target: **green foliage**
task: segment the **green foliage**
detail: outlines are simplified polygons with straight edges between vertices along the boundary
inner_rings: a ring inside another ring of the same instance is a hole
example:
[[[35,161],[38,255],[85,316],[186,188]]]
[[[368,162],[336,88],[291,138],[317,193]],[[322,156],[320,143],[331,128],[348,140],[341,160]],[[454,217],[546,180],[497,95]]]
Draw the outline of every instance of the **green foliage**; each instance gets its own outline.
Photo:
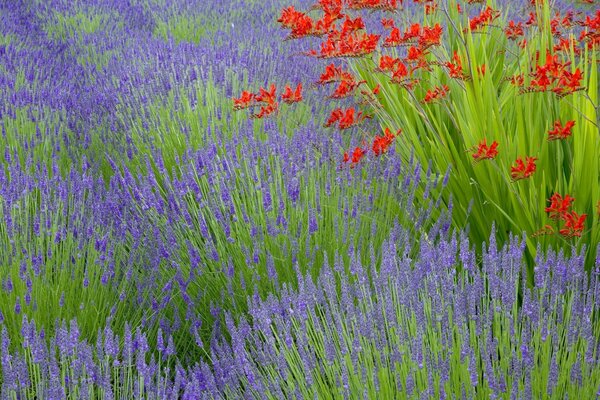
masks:
[[[432,162],[434,170],[442,171],[451,166],[452,172],[445,200],[454,199],[453,219],[457,228],[469,224],[470,236],[474,243],[481,243],[488,238],[492,221],[497,224],[499,241],[506,241],[509,232],[526,232],[529,236],[527,244],[532,262],[537,242],[543,243],[543,249],[553,246],[580,248],[585,243],[588,249],[586,268],[591,268],[595,249],[600,240],[599,216],[594,207],[600,199],[600,119],[597,54],[584,48],[577,58],[572,51],[566,57],[571,73],[578,68],[583,72],[582,84],[586,88],[561,98],[550,92],[522,93],[508,79],[523,73],[527,86],[536,65],[544,64],[546,51],[552,44],[549,24],[550,10],[537,10],[541,17],[540,27],[527,37],[528,43],[524,50],[508,40],[500,27],[506,25],[504,20],[479,32],[464,31],[468,21],[456,11],[456,3],[452,1],[437,17],[426,17],[424,23],[430,27],[439,21],[444,28],[442,46],[432,48],[429,60],[444,63],[450,61],[455,50],[463,61],[463,69],[472,78],[467,80],[451,79],[443,66],[432,66],[430,71],[422,71],[419,85],[410,91],[390,83],[388,78],[373,72],[373,60],[354,61],[353,68],[371,85],[380,84],[382,88],[382,108],[379,113],[382,125],[403,128],[404,144],[397,146],[404,159],[409,159],[412,150],[422,163]],[[549,205],[547,201],[554,193],[569,194],[576,198],[572,209],[579,214],[588,214],[582,238],[564,239],[554,226],[556,234],[534,238],[532,234],[551,222],[543,209]],[[527,156],[537,157],[537,171],[529,178],[512,183],[510,172],[517,158]],[[489,144],[497,140],[499,155],[494,159],[473,163],[473,149],[485,138]],[[564,140],[547,141],[548,133],[558,119],[564,124],[568,120],[575,120],[572,137]],[[440,85],[449,85],[449,95],[438,103],[426,104],[421,102],[427,90]],[[478,74],[478,67],[486,65],[486,74]],[[534,61],[536,52],[542,54],[539,64]]]

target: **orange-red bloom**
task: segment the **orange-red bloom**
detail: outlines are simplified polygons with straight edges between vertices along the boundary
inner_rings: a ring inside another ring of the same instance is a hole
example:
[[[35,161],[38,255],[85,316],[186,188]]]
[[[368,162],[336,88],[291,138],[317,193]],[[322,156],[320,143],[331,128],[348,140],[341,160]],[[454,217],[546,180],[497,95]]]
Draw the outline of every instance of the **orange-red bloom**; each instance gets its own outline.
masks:
[[[343,156],[343,162],[346,163],[350,161],[351,161],[351,168],[355,168],[353,167],[363,158],[366,153],[366,151],[360,147],[356,147],[350,156],[348,153],[349,152],[345,152]]]
[[[279,103],[275,102],[269,104],[265,106],[261,106],[259,113],[251,115],[252,118],[261,119],[274,113],[278,110],[278,104]]]
[[[575,120],[570,120],[566,122],[564,128],[561,123],[558,119],[554,124],[554,129],[548,131],[548,141],[551,141],[561,139],[566,139],[572,135],[572,128],[575,124]]]
[[[423,100],[424,103],[432,103],[437,101],[447,96],[447,95],[449,91],[449,87],[446,85],[444,85],[440,87],[436,87],[432,90],[427,91],[424,99]]]
[[[271,84],[271,85],[268,91],[265,89],[261,87],[259,90],[259,94],[255,96],[255,100],[260,103],[265,103],[271,105],[276,103],[276,88],[275,84]]]
[[[472,156],[475,162],[481,161],[487,159],[494,159],[498,154],[498,142],[494,141],[488,146],[485,139],[478,144],[477,150]]]
[[[518,22],[516,25],[515,22],[511,20],[508,25],[505,29],[505,33],[508,39],[513,40],[515,40],[524,35],[523,24],[522,22]]]
[[[353,78],[352,81],[345,80],[341,82],[330,97],[334,99],[339,99],[347,97],[354,93],[354,92],[358,87],[367,82],[365,81],[356,82]]]
[[[329,127],[333,125],[337,122],[338,124],[338,128],[341,130],[347,129],[353,126],[358,124],[368,118],[373,118],[369,115],[366,115],[361,112],[356,113],[355,108],[350,108],[344,111],[339,108],[332,110],[329,118],[325,124],[325,127]]]
[[[284,88],[284,92],[281,97],[282,97],[282,101],[288,104],[299,102],[303,100],[302,93],[302,83],[299,83],[294,91],[293,91],[289,85],[288,85]]]
[[[580,237],[583,231],[584,227],[585,220],[587,216],[586,214],[578,215],[575,211],[563,213],[562,219],[566,222],[562,229],[559,230],[559,233],[564,236],[569,238],[572,237]]]
[[[525,163],[520,156],[516,161],[516,165],[511,167],[511,178],[515,181],[527,178],[531,176],[536,170],[536,166],[535,161],[538,159],[535,157],[526,157]]]
[[[372,149],[376,156],[378,156],[386,152],[388,147],[391,145],[395,137],[401,133],[401,130],[398,130],[394,135],[389,128],[386,128],[383,136],[376,136],[373,142]]]
[[[455,50],[451,61],[445,63],[444,65],[449,69],[449,77],[464,80],[465,80],[469,77],[463,72],[462,62],[460,57]]]
[[[548,201],[550,201],[550,206],[545,208],[545,212],[549,213],[549,218],[553,219],[557,219],[561,218],[567,212],[568,212],[572,204],[575,199],[568,194],[563,197],[559,194],[555,192]]]
[[[471,31],[476,31],[481,29],[493,21],[500,16],[500,12],[491,8],[489,5],[487,8],[478,15],[474,17],[469,20],[469,27]],[[467,32],[467,29],[464,30]]]
[[[352,10],[365,10],[369,9],[375,11],[375,10],[384,11],[388,11],[393,12],[397,11],[398,5],[402,5],[402,0],[347,0],[346,3],[348,8]]]
[[[252,93],[248,91],[243,91],[240,98],[233,98],[234,105],[233,108],[235,110],[239,110],[250,107],[251,106],[255,104],[255,95]]]
[[[347,72],[348,71],[343,71],[341,67],[336,67],[333,63],[326,66],[325,71],[320,77],[319,81],[316,83],[319,85],[323,85],[331,83],[346,81],[353,81],[354,79],[351,73]]]

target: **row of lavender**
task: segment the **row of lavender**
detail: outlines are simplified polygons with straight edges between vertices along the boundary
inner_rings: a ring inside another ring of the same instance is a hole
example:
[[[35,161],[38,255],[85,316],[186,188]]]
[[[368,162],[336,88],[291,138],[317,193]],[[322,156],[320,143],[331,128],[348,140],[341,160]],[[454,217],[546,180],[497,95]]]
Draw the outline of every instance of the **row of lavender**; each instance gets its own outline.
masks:
[[[354,171],[336,169],[343,137],[322,134],[316,117],[285,124],[244,122],[228,111],[235,86],[241,80],[295,82],[314,75],[315,65],[289,58],[296,45],[279,43],[284,34],[273,23],[281,2],[166,2],[154,1],[74,2],[58,0],[1,4],[0,73],[4,161],[0,174],[0,318],[2,325],[1,397],[76,398],[294,398],[366,396],[376,398],[410,395],[488,398],[503,392],[593,397],[600,382],[597,365],[596,280],[581,275],[580,260],[551,255],[539,261],[539,283],[521,299],[521,247],[516,241],[499,254],[492,250],[480,274],[468,242],[451,238],[447,216],[430,222],[427,215],[439,199],[414,199],[415,185],[442,186],[443,177],[415,164],[403,165],[394,151]],[[196,16],[184,20],[191,31],[212,20],[210,30],[189,42],[181,17]],[[315,116],[324,106],[314,103],[306,113]]]
[[[595,320],[600,300],[600,267],[587,279],[581,256],[568,259],[551,252],[537,260],[536,288],[525,290],[521,299],[518,292],[526,272],[522,262],[524,244],[516,238],[499,250],[492,236],[481,266],[475,264],[475,255],[467,240],[440,229],[429,237],[437,243],[415,242],[410,232],[396,227],[385,244],[379,269],[366,276],[375,260],[365,266],[352,257],[348,270],[340,259],[324,263],[317,281],[297,270],[298,289],[283,288],[262,300],[258,294],[248,299],[249,315],[237,318],[226,312],[224,326],[231,339],[215,334],[207,348],[210,361],[198,361],[182,366],[171,337],[159,329],[155,348],[142,327],[133,331],[127,323],[121,338],[108,324],[100,328],[94,345],[83,338],[76,321],[59,326],[49,335],[24,318],[22,336],[24,351],[11,352],[6,327],[2,333],[3,394],[19,393],[27,398],[33,393],[44,398],[206,398],[353,398],[357,395],[368,398],[595,398],[600,383],[598,325]],[[407,255],[415,245],[419,247],[414,262]]]

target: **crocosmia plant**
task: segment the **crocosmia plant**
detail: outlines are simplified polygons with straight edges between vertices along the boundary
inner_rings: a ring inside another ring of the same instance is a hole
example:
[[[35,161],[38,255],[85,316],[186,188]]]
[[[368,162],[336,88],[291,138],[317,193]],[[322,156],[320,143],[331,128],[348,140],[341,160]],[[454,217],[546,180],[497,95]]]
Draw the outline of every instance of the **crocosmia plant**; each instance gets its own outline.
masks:
[[[366,111],[357,111],[363,119],[368,111],[377,115],[380,125],[403,129],[403,144],[398,146],[404,160],[416,155],[423,164],[431,162],[438,171],[453,168],[445,201],[454,198],[454,224],[461,227],[468,223],[472,239],[480,243],[489,235],[490,219],[496,222],[499,236],[505,239],[510,231],[528,233],[529,261],[535,255],[535,242],[577,250],[587,243],[589,271],[593,262],[593,250],[600,240],[599,220],[592,210],[599,197],[600,111],[598,93],[598,58],[600,13],[592,7],[570,8],[558,1],[541,1],[502,3],[475,1],[414,1],[412,6],[401,1],[323,0],[303,13],[292,7],[284,9],[279,20],[283,27],[291,29],[290,40],[314,36],[321,38],[320,50],[305,51],[306,56],[339,60],[341,64],[328,66],[325,73],[346,67],[344,90],[348,91],[360,82],[377,88],[377,94],[356,92]],[[561,230],[539,232],[546,225],[545,200],[556,192],[577,194],[576,208],[581,215],[589,216],[586,221],[579,220],[578,235],[560,234]],[[327,125],[343,114],[335,109]],[[374,11],[382,12],[382,18],[374,18]],[[352,125],[362,119],[347,118]],[[349,124],[340,124],[340,130]]]

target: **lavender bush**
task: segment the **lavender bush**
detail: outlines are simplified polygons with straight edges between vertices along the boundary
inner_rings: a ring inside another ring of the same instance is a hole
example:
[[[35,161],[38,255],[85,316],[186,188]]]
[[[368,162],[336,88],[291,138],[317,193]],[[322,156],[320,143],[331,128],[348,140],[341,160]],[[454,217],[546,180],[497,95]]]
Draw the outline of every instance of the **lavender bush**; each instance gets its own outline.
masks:
[[[149,354],[149,340],[143,332],[126,326],[122,339],[116,336],[109,325],[99,328],[96,344],[81,339],[76,321],[59,324],[49,339],[23,316],[23,350],[11,351],[6,329],[2,337],[3,396],[36,393],[45,396],[119,398],[445,398],[594,398],[600,385],[599,350],[597,313],[600,291],[600,264],[589,278],[583,271],[583,256],[569,258],[550,252],[536,261],[536,285],[528,289],[524,280],[524,242],[515,237],[499,250],[492,235],[481,265],[476,264],[474,251],[463,234],[458,235],[441,226],[430,231],[427,240],[416,241],[409,231],[396,227],[385,244],[379,268],[375,259],[365,265],[353,256],[346,266],[339,256],[323,265],[317,280],[296,270],[298,289],[285,286],[263,298],[258,293],[248,298],[249,314],[238,318],[225,312],[224,325],[217,327],[209,346],[208,359],[183,368],[179,363],[172,337],[158,330],[156,353]],[[418,247],[415,258],[408,257],[414,245]]]

